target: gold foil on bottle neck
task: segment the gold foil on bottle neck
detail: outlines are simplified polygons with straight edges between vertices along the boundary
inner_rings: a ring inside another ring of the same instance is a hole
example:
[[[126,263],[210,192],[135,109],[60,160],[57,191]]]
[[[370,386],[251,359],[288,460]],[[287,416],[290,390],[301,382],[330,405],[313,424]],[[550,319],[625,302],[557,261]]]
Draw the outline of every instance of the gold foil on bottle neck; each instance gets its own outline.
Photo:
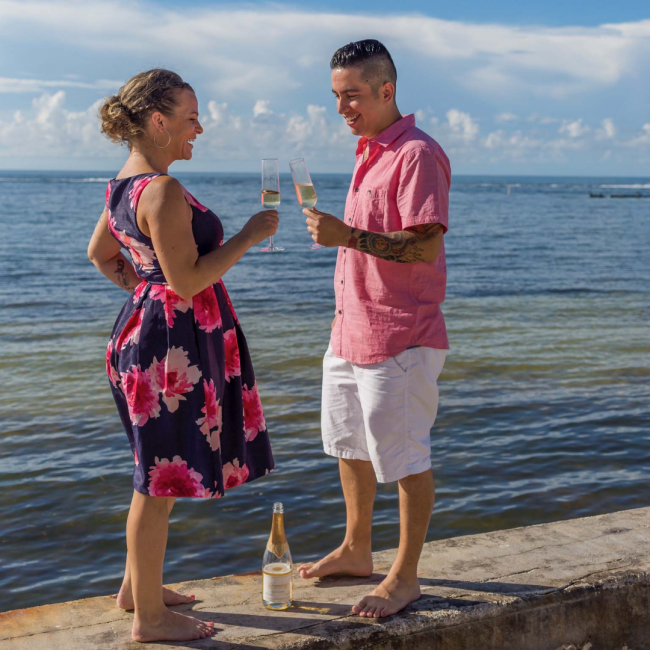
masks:
[[[283,517],[283,513],[274,513],[271,533],[267,545],[267,549],[279,558],[286,552],[288,546],[284,529]]]

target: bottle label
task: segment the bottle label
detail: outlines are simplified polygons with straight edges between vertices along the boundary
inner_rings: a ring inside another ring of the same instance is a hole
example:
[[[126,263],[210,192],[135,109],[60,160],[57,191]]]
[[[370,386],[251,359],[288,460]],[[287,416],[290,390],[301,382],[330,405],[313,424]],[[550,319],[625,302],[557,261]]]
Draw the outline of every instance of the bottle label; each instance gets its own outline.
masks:
[[[263,600],[270,603],[288,603],[291,599],[291,591],[292,573],[288,565],[278,563],[266,566],[263,571]]]

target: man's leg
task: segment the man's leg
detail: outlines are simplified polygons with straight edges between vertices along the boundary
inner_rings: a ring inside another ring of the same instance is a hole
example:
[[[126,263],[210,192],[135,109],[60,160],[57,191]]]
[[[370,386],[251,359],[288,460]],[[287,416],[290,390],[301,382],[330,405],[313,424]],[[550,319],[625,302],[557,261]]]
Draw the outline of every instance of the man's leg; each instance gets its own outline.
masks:
[[[302,578],[312,578],[335,574],[343,574],[357,576],[368,576],[372,574],[373,568],[371,549],[372,518],[376,488],[376,476],[370,461],[339,458],[339,466],[342,486],[346,505],[347,525],[345,538],[341,546],[318,562],[301,565],[298,570]]]
[[[335,356],[330,347],[325,355],[323,365],[323,385],[321,419],[324,449],[326,453],[339,458],[339,469],[346,506],[347,520],[346,536],[340,547],[316,563],[308,563],[299,567],[298,571],[303,578],[312,578],[335,574],[345,574],[365,577],[372,573],[371,536],[372,518],[377,479],[368,452],[363,417],[353,365]]]
[[[353,607],[353,611],[361,616],[378,618],[392,615],[420,597],[420,589],[417,573],[418,563],[426,536],[435,499],[435,493],[433,477],[431,469],[421,473],[405,477],[399,481],[400,539],[397,557],[387,576],[380,585]]]
[[[435,493],[430,458],[430,432],[436,418],[438,403],[437,380],[444,363],[445,351],[426,348],[409,349],[386,362],[357,369],[360,400],[362,404],[369,451],[379,482],[398,482],[400,518],[400,541],[397,557],[388,575],[380,585],[354,607],[353,611],[362,616],[373,617],[390,616],[421,596],[417,575],[417,566],[426,536],[435,499]]]

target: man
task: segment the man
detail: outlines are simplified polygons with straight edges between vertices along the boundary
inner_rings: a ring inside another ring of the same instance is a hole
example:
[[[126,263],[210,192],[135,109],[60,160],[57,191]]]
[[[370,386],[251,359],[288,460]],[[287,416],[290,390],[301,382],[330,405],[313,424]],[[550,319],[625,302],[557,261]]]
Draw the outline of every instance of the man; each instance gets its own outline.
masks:
[[[417,567],[434,505],[434,486],[430,458],[430,434],[437,412],[438,395],[437,380],[443,366],[448,343],[440,304],[445,298],[446,271],[443,238],[448,226],[448,197],[451,173],[448,159],[438,143],[415,126],[414,115],[402,116],[395,102],[396,70],[388,50],[376,40],[364,40],[341,47],[331,59],[333,93],[340,113],[359,140],[354,171],[343,220],[317,210],[304,209],[311,238],[325,246],[340,246],[335,274],[336,310],[329,348],[324,359],[322,414],[322,430],[325,453],[338,457],[347,514],[347,529],[343,545],[318,562],[303,565],[298,569],[303,579],[338,574],[367,576],[373,573],[371,546],[372,515],[377,482],[399,482],[400,542],[396,560],[383,582],[352,609],[361,616],[378,618],[393,614],[420,597]]]

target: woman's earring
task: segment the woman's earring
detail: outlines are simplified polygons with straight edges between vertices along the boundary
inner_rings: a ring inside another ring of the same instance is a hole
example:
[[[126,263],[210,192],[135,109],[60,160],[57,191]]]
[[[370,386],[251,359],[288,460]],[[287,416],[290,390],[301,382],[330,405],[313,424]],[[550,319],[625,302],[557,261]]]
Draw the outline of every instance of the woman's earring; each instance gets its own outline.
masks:
[[[154,133],[154,135],[153,140],[156,147],[161,148],[161,149],[166,147],[170,144],[171,140],[171,136],[168,131],[164,129],[165,132],[168,136],[168,142],[163,146],[158,145],[156,141],[156,136],[159,132]]]

